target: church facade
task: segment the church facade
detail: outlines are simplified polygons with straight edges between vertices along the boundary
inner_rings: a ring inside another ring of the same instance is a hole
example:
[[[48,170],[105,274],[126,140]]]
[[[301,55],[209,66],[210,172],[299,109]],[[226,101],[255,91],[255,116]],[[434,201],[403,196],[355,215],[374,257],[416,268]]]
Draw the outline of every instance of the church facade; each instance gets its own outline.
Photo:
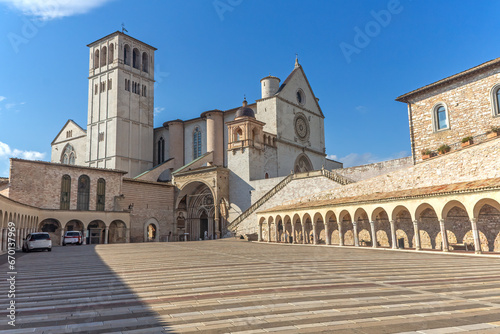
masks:
[[[89,44],[88,113],[86,128],[68,120],[51,144],[51,163],[32,162],[16,159],[11,160],[11,180],[0,192],[21,203],[36,203],[43,210],[54,210],[51,217],[39,222],[39,229],[48,230],[60,239],[60,234],[67,230],[79,229],[89,238],[95,235],[94,243],[118,242],[167,241],[213,239],[222,237],[228,233],[228,225],[265,194],[291,174],[309,172],[315,170],[341,168],[342,164],[326,158],[324,131],[324,115],[302,67],[296,60],[291,72],[283,82],[277,77],[270,75],[260,80],[262,97],[251,104],[244,100],[241,106],[225,110],[211,110],[200,112],[200,117],[184,120],[176,119],[166,120],[159,128],[154,128],[154,47],[118,31]],[[44,192],[49,194],[42,203],[26,190],[31,179],[18,177],[24,173],[29,174],[30,167],[47,169],[39,182],[51,184]],[[66,218],[74,212],[87,212],[95,216],[92,222]],[[109,212],[125,212],[130,217],[116,221],[100,216]]]

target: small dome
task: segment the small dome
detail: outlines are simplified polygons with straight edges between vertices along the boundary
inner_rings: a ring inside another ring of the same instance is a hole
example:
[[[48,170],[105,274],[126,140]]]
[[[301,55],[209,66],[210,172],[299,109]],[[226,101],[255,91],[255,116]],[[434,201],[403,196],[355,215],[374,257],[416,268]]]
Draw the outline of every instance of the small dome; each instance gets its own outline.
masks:
[[[253,110],[251,108],[247,107],[247,102],[245,98],[244,100],[241,108],[238,109],[236,113],[235,118],[236,119],[240,117],[250,117],[255,118],[255,114]]]

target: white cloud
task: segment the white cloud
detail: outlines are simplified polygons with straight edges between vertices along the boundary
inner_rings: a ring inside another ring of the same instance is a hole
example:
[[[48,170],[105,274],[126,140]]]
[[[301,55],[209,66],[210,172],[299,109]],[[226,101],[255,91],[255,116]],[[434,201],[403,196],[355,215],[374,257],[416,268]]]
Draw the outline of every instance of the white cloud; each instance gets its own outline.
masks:
[[[31,0],[0,0],[0,2],[6,3],[22,11],[26,15],[32,16],[44,20],[48,20],[86,13],[93,9],[101,6],[110,1],[111,0]]]
[[[47,153],[43,153],[35,151],[25,151],[17,149],[12,149],[6,144],[2,142],[0,142],[0,159],[7,159],[13,157],[15,157],[30,160],[40,160],[44,158],[46,154]]]
[[[0,102],[6,99],[6,97],[2,96],[0,96]]]
[[[157,115],[163,111],[164,110],[166,109],[163,107],[155,107],[154,110],[154,114]]]
[[[365,106],[360,105],[356,107],[355,106],[355,110],[359,112],[360,113],[364,114],[368,112],[368,108]]]
[[[16,106],[16,103],[9,103],[5,105],[6,109],[10,109],[15,106]]]

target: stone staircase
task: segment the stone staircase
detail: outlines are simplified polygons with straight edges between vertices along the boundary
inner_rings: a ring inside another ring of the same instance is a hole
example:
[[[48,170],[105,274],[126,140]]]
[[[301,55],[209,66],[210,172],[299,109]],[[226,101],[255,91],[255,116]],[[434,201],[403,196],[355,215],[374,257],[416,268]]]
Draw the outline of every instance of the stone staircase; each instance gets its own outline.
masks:
[[[334,172],[323,169],[320,170],[300,173],[291,174],[286,177],[275,186],[272,188],[258,200],[242,213],[228,225],[227,229],[230,231],[234,231],[240,223],[248,217],[253,213],[260,207],[277,193],[289,184],[293,180],[303,179],[312,177],[323,176],[333,181],[342,185],[345,185],[356,182]]]

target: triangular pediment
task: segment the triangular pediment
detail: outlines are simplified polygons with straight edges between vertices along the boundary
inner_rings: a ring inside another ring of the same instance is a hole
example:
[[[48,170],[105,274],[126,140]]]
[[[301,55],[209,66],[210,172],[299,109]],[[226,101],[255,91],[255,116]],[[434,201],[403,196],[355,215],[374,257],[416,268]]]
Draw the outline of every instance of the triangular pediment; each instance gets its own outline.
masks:
[[[86,136],[86,130],[79,126],[77,123],[70,119],[65,124],[52,142],[51,145],[61,142],[77,138],[79,137]],[[71,131],[71,137],[68,137],[67,134],[68,131]]]
[[[301,65],[298,65],[290,74],[281,85],[276,95],[281,98],[319,115],[324,118],[324,116],[320,107],[317,99],[312,89]],[[299,100],[298,96],[299,90],[302,95]]]

